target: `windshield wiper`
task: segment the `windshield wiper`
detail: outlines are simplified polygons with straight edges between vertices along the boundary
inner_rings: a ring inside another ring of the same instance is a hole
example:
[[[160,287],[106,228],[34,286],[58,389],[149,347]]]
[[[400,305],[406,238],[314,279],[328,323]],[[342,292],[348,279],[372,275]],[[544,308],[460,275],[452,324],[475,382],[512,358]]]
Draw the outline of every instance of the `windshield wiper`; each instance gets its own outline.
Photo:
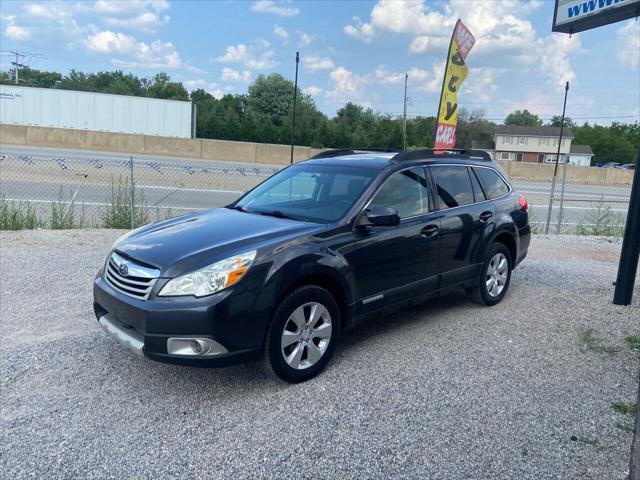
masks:
[[[255,213],[260,213],[258,214],[272,216],[278,218],[288,219],[295,220],[299,220],[299,218],[294,217],[284,213],[282,211],[276,210],[263,211],[255,210]]]
[[[247,212],[244,207],[231,204],[229,205],[227,205],[223,208],[231,209],[243,212]]]

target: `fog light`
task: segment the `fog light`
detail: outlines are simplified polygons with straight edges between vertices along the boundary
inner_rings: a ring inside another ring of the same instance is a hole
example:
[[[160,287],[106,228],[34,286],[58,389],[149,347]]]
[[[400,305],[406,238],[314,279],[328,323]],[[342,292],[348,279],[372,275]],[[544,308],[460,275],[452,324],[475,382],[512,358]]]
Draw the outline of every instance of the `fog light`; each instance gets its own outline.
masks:
[[[167,353],[171,355],[196,356],[213,356],[228,353],[227,349],[219,343],[212,339],[208,338],[169,338],[167,341]]]

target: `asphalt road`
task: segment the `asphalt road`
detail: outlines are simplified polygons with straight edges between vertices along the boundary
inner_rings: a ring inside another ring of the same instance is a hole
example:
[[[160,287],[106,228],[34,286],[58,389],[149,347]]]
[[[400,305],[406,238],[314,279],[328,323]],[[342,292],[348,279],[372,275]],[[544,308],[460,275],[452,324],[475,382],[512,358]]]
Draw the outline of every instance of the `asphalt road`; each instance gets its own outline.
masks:
[[[30,201],[45,216],[49,215],[51,202],[58,200],[62,190],[65,204],[69,202],[73,193],[77,191],[76,204],[84,209],[86,220],[98,219],[111,200],[114,179],[126,179],[129,174],[127,155],[7,146],[0,146],[0,153],[6,155],[2,167],[2,193],[6,199],[16,202]],[[279,167],[270,165],[242,164],[164,157],[139,156],[134,159],[134,175],[136,184],[141,193],[138,204],[159,216],[169,216],[193,210],[218,207],[228,204],[244,192],[277,171]],[[580,225],[589,225],[600,222],[620,226],[624,225],[631,187],[567,184],[564,192],[563,213],[563,231],[571,231]],[[529,198],[532,224],[539,226],[546,221],[551,186],[550,182],[538,182],[514,179],[517,188]],[[561,185],[557,185],[551,224],[556,225],[560,209]],[[86,182],[82,183],[85,174]]]
[[[623,342],[627,335],[640,335],[638,322],[639,290],[631,307],[612,306],[611,299],[620,244],[577,237],[534,238],[530,255],[513,275],[510,291],[500,305],[489,308],[470,303],[462,292],[368,323],[346,334],[326,372],[301,385],[282,384],[264,375],[256,363],[221,369],[196,369],[155,363],[133,356],[100,330],[92,313],[91,282],[118,232],[101,230],[43,231],[2,232],[0,326],[0,475],[4,478],[140,478],[300,478],[585,479],[625,479],[629,463],[633,418],[612,409],[614,402],[633,403],[637,397],[639,357]]]

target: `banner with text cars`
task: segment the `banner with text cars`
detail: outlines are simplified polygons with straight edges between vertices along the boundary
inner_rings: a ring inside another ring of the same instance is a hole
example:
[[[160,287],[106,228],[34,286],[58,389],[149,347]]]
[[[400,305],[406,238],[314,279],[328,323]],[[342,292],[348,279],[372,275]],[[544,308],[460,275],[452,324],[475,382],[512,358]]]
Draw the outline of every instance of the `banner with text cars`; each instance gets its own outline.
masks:
[[[461,20],[458,20],[455,25],[450,44],[445,70],[436,126],[436,136],[433,149],[447,149],[454,148],[456,143],[456,131],[458,112],[457,95],[460,87],[468,74],[468,68],[465,63],[465,59],[475,43],[475,38]]]

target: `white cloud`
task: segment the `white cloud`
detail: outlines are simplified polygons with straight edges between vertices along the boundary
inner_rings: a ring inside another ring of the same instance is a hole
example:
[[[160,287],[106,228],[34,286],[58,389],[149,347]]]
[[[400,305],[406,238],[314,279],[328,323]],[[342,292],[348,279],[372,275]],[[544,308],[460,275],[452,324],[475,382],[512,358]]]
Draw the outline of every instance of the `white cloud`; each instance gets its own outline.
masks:
[[[216,61],[222,63],[242,63],[246,61],[250,58],[248,47],[244,44],[241,44],[229,46],[227,47],[224,55],[215,58]]]
[[[488,104],[491,100],[493,95],[497,90],[497,86],[494,74],[497,73],[496,69],[479,67],[472,70],[463,85],[463,94],[465,99],[468,99],[474,103],[483,103]]]
[[[368,43],[372,40],[375,35],[374,27],[368,23],[363,23],[359,17],[353,17],[354,25],[349,24],[344,27],[343,30],[346,35],[351,37],[362,41]]]
[[[313,85],[308,87],[307,87],[302,90],[304,94],[310,95],[313,96],[317,96],[323,93],[323,89]]]
[[[127,29],[139,31],[147,33],[153,33],[156,29],[165,25],[169,22],[170,16],[163,12],[167,11],[170,7],[169,1],[164,0],[115,0],[111,1],[103,0],[98,0],[92,4],[84,3],[80,3],[76,5],[76,9],[81,12],[86,13],[97,14],[110,27]]]
[[[218,83],[213,82],[209,83],[204,79],[197,79],[195,80],[188,80],[183,82],[183,84],[188,91],[192,91],[198,89],[203,89],[214,97],[214,98],[219,99],[224,96],[224,92]]]
[[[321,57],[314,55],[307,56],[301,56],[302,63],[305,69],[311,71],[330,70],[335,69],[335,65],[331,58],[327,57]]]
[[[274,67],[278,64],[274,59],[275,53],[272,49],[268,49],[270,43],[262,39],[256,45],[250,46],[241,43],[236,45],[232,45],[227,47],[224,55],[218,56],[214,60],[219,63],[231,63],[242,64],[247,68],[251,70],[260,70],[269,69]]]
[[[286,44],[288,40],[289,36],[288,32],[283,28],[276,24],[274,27],[273,33],[281,40],[283,44]]]
[[[250,82],[251,78],[251,71],[247,70],[239,71],[226,67],[223,67],[220,79],[223,81],[238,82],[242,82],[246,83]]]
[[[400,84],[404,81],[405,73],[401,72],[392,72],[387,69],[384,65],[379,65],[374,71],[373,76],[377,83],[385,85],[395,85]]]
[[[413,67],[406,72],[394,72],[388,70],[384,65],[380,65],[373,71],[373,77],[376,82],[383,85],[399,85],[403,84],[405,77],[405,73],[408,75],[408,85],[416,85],[418,90],[425,91],[431,91],[431,84],[434,83],[433,74],[425,70],[415,67]],[[434,67],[434,69],[439,67]]]
[[[299,45],[302,47],[307,46],[313,42],[314,40],[314,36],[310,34],[308,34],[304,32],[299,32],[300,36],[300,38]]]
[[[297,15],[301,12],[298,8],[287,6],[291,2],[278,2],[267,0],[257,0],[252,4],[251,9],[252,12],[269,13],[284,17],[292,17]]]
[[[637,21],[630,20],[625,26],[618,29],[616,34],[617,42],[617,50],[616,55],[617,59],[622,65],[637,69],[640,62],[640,26]]]
[[[183,67],[183,61],[171,42],[164,42],[156,40],[149,44],[137,41],[134,37],[120,32],[112,32],[108,30],[98,32],[87,37],[84,42],[85,48],[89,53],[117,56],[111,59],[112,64],[122,67],[131,68],[175,69]]]
[[[497,67],[507,63],[519,68],[528,66],[544,73],[549,79],[549,83],[558,83],[575,78],[570,59],[581,52],[579,36],[572,37],[553,35],[538,37],[530,21],[524,18],[543,4],[538,0],[485,0],[481,1],[451,0],[447,3],[427,2],[423,0],[396,1],[392,0],[379,0],[371,10],[369,22],[364,22],[354,17],[355,24],[343,27],[346,34],[367,42],[384,34],[405,35],[412,37],[409,47],[409,54],[421,54],[436,49],[441,50],[446,49],[456,20],[461,17],[477,39],[473,52],[474,66]]]
[[[364,87],[367,83],[365,78],[352,72],[341,66],[330,72],[330,80],[333,85],[333,90],[326,92],[326,96],[337,103],[354,102],[361,100]]]
[[[27,28],[15,24],[16,15],[12,15],[7,17],[8,23],[4,33],[6,37],[12,40],[19,41],[25,41],[31,39],[31,31]]]

